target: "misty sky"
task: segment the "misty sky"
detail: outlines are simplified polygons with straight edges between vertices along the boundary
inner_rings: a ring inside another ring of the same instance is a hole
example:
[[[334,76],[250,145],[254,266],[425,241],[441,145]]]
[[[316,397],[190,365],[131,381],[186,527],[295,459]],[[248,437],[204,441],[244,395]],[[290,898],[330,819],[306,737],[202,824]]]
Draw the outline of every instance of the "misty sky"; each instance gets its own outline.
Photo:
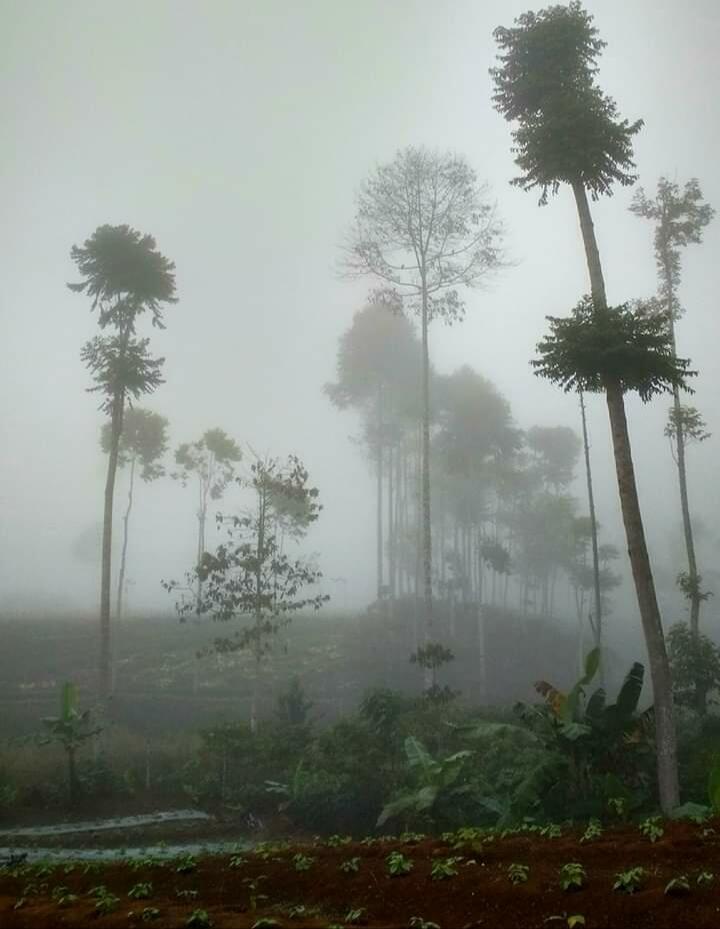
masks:
[[[341,236],[353,217],[355,192],[368,171],[408,144],[462,153],[490,185],[507,228],[507,248],[517,263],[485,290],[469,293],[467,320],[454,328],[431,327],[431,360],[445,374],[467,362],[493,381],[510,401],[518,426],[566,424],[579,429],[576,399],[533,377],[528,361],[545,329],[545,314],[565,315],[589,288],[574,204],[567,188],[542,209],[536,198],[508,186],[516,171],[510,151],[510,128],[492,108],[489,68],[494,62],[493,30],[529,8],[527,0],[313,0],[108,2],[104,0],[0,0],[1,114],[6,139],[0,158],[0,191],[3,203],[0,392],[0,606],[42,596],[59,606],[96,609],[100,570],[71,553],[78,535],[100,521],[105,464],[97,447],[101,418],[78,352],[98,328],[87,299],[64,287],[78,277],[68,254],[100,225],[125,223],[155,236],[160,250],[177,264],[178,305],[168,308],[164,333],[147,328],[153,352],[166,356],[165,383],[145,405],[170,419],[172,447],[217,426],[263,453],[301,455],[326,508],[309,541],[327,577],[344,577],[349,602],[367,602],[374,587],[372,477],[350,436],[358,430],[353,416],[332,409],[321,387],[335,376],[336,344],[371,285],[340,281],[334,271]],[[682,183],[697,175],[707,201],[720,208],[720,137],[718,113],[720,7],[715,0],[597,0],[586,4],[608,46],[601,60],[600,83],[616,100],[623,117],[646,120],[634,146],[640,181],[652,196],[661,173]],[[710,529],[720,515],[717,481],[720,379],[717,366],[720,220],[714,220],[700,245],[685,250],[681,299],[688,312],[678,327],[679,350],[699,368],[696,399],[714,436],[690,456],[694,508]],[[173,605],[158,582],[191,566],[195,549],[195,499],[168,480],[137,491],[128,573],[135,581],[129,607]],[[680,519],[672,458],[662,432],[668,400],[645,407],[632,398],[628,406],[641,494],[656,565],[675,572]],[[593,207],[610,302],[651,295],[656,287],[651,224],[627,212],[633,190],[621,189]],[[604,539],[623,545],[603,398],[589,399],[598,506]],[[704,560],[720,560],[720,546],[705,540]],[[343,584],[327,584],[343,606]],[[705,615],[718,614],[720,590]]]

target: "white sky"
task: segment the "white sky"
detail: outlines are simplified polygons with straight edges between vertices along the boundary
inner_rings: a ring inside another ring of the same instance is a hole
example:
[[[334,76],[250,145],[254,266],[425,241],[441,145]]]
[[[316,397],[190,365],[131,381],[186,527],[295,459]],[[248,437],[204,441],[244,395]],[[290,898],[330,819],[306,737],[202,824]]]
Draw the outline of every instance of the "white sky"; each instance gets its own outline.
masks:
[[[0,0],[0,113],[6,141],[0,156],[2,283],[0,287],[0,601],[45,594],[59,603],[94,609],[98,584],[96,571],[73,560],[70,550],[79,532],[100,519],[104,465],[97,446],[101,419],[78,351],[97,329],[87,301],[64,287],[77,276],[68,254],[102,223],[127,223],[156,237],[160,251],[176,262],[179,303],[166,312],[167,331],[151,331],[153,351],[166,357],[166,383],[146,405],[170,418],[173,446],[215,426],[272,454],[298,453],[306,463],[326,509],[310,541],[328,577],[345,577],[350,600],[369,598],[374,585],[372,478],[348,436],[356,430],[351,416],[333,410],[320,388],[334,377],[337,340],[362,304],[366,287],[338,280],[333,271],[338,243],[354,212],[354,194],[367,172],[407,144],[461,152],[492,187],[517,265],[486,291],[469,293],[467,319],[461,326],[431,330],[431,355],[439,371],[471,363],[508,397],[519,425],[578,425],[576,401],[534,377],[528,364],[549,314],[564,315],[588,287],[574,204],[567,189],[541,210],[535,196],[508,187],[516,171],[510,151],[510,129],[491,105],[492,30],[529,8],[526,0],[362,0],[257,1]],[[600,82],[626,117],[646,119],[635,148],[640,181],[652,195],[659,175],[699,178],[707,201],[720,208],[718,107],[720,7],[715,0],[596,0],[587,4],[608,46],[601,60]],[[682,299],[689,312],[678,328],[679,349],[700,371],[696,400],[715,435],[690,457],[696,509],[706,523],[718,521],[719,376],[717,370],[720,219],[685,254]],[[158,578],[178,576],[193,559],[195,523],[193,494],[168,481],[138,491],[130,557],[134,605],[166,606]],[[667,401],[644,408],[635,399],[628,404],[641,493],[656,562],[673,572],[671,535],[680,521],[672,462],[662,431]],[[650,295],[656,287],[651,225],[626,212],[633,192],[622,189],[593,208],[610,301]],[[623,546],[604,401],[589,401],[599,512],[608,538]]]

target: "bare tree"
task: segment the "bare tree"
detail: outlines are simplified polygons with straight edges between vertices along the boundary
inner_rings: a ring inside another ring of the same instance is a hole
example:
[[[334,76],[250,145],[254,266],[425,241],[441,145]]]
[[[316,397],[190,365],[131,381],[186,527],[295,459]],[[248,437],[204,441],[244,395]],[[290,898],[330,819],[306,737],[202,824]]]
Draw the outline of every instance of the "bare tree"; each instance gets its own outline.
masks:
[[[458,155],[408,147],[398,152],[393,162],[377,167],[360,187],[355,220],[345,242],[343,268],[350,277],[370,277],[381,283],[373,296],[389,304],[406,305],[420,317],[422,341],[422,497],[423,581],[427,641],[432,638],[432,566],[430,467],[430,368],[427,330],[432,319],[442,318],[448,325],[464,318],[464,306],[458,288],[478,286],[503,265],[501,247],[503,231],[485,185],[480,185],[473,169]]]

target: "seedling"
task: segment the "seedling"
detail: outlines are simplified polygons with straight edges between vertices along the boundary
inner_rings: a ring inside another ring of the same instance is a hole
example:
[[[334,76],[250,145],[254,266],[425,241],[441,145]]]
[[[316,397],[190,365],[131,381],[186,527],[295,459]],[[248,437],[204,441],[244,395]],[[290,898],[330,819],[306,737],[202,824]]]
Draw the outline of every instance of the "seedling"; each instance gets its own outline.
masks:
[[[548,824],[540,829],[540,835],[546,838],[557,838],[561,837],[562,833],[560,826],[556,824]]]
[[[294,867],[296,871],[307,871],[312,867],[315,861],[313,857],[303,855],[302,853],[297,853],[292,859]]]
[[[623,797],[613,797],[608,799],[607,804],[609,808],[613,811],[618,818],[625,819],[627,812],[627,800]]]
[[[711,884],[714,880],[715,876],[713,872],[707,871],[701,871],[696,878],[696,882],[699,886],[703,886]]]
[[[332,836],[328,837],[325,843],[329,848],[338,847],[346,845],[352,842],[352,836],[330,835]]]
[[[432,921],[426,920],[418,916],[412,916],[409,921],[409,926],[413,929],[441,929],[441,927],[436,923]]]
[[[247,863],[247,859],[240,855],[236,855],[231,857],[229,861],[229,867],[234,869],[241,867]]]
[[[203,909],[195,909],[188,918],[184,924],[191,929],[208,929],[213,926],[212,922],[207,911]]]
[[[603,833],[603,829],[601,823],[596,819],[591,819],[588,824],[583,834],[580,839],[581,843],[590,841],[601,837]]]
[[[448,879],[457,875],[458,871],[456,865],[463,859],[459,857],[450,857],[445,859],[434,859],[431,869],[431,876],[432,880],[439,880]]]
[[[690,885],[686,875],[681,875],[668,882],[664,890],[665,895],[674,896],[683,896],[689,894],[690,890]]]
[[[508,868],[508,879],[515,885],[527,882],[529,875],[529,866],[512,862]]]
[[[257,908],[258,901],[267,899],[267,895],[259,893],[259,886],[260,882],[267,879],[267,875],[260,875],[254,878],[247,878],[243,879],[243,882],[248,888],[251,911],[255,911]]]
[[[350,909],[344,918],[345,923],[352,924],[357,924],[364,920],[366,909],[362,907],[358,908]]]
[[[340,862],[339,869],[345,873],[358,873],[360,866],[360,857],[353,857]]]
[[[67,887],[61,885],[54,888],[52,892],[52,898],[57,905],[61,907],[65,907],[70,905],[78,900],[78,895],[71,893]]]
[[[619,872],[616,876],[616,880],[613,886],[614,891],[631,894],[636,892],[640,887],[645,877],[645,869],[641,867],[635,867],[623,872]]]
[[[152,921],[160,917],[160,910],[155,907],[144,907],[140,912],[140,917],[142,921],[147,922]]]
[[[120,902],[120,899],[112,893],[106,891],[101,895],[97,896],[95,900],[95,912],[99,915],[106,915],[114,911],[118,906]]]
[[[252,925],[252,929],[275,929],[275,927],[280,927],[281,924],[275,920],[271,918],[266,917],[262,917],[254,922]]]
[[[663,828],[661,817],[657,816],[653,817],[649,817],[642,822],[639,827],[640,832],[648,838],[654,843],[656,841],[664,835],[664,826]]]
[[[193,873],[197,868],[197,860],[193,855],[188,854],[180,857],[177,861],[175,869],[176,873],[181,874]]]
[[[401,876],[410,873],[414,866],[412,861],[399,852],[396,851],[389,854],[386,859],[388,869],[390,876]]]
[[[402,833],[399,837],[400,841],[406,844],[415,844],[421,842],[426,838],[425,834],[409,831]]]
[[[128,896],[134,899],[149,899],[152,895],[152,889],[153,891],[152,883],[148,882],[140,882],[131,887],[128,892]]]
[[[198,890],[192,889],[183,889],[179,890],[176,890],[176,896],[181,899],[190,900],[194,900],[198,898],[199,894]]]
[[[579,862],[572,862],[564,865],[559,869],[560,885],[564,891],[580,890],[584,885],[587,877],[584,867]]]
[[[127,861],[131,870],[136,871],[140,870],[144,871],[151,868],[162,867],[163,863],[158,859],[151,856],[146,856],[138,858],[132,858]]]

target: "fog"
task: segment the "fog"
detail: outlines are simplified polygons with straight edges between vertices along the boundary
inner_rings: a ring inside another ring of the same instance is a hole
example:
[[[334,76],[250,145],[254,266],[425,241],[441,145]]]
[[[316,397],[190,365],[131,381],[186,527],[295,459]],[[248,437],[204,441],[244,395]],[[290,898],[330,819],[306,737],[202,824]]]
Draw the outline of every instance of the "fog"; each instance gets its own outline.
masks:
[[[470,363],[509,400],[517,426],[567,425],[579,432],[577,400],[534,376],[528,363],[551,315],[565,315],[588,288],[576,210],[567,186],[540,209],[535,195],[508,186],[515,175],[508,126],[492,106],[488,69],[495,61],[493,29],[525,11],[527,2],[425,2],[233,2],[0,3],[1,109],[6,141],[0,159],[3,206],[1,315],[0,608],[94,612],[99,594],[99,566],[73,552],[79,537],[101,523],[105,460],[98,445],[102,417],[78,352],[98,328],[87,299],[65,288],[78,274],[68,254],[101,224],[127,224],[156,238],[160,251],[176,263],[178,303],[166,311],[166,331],[149,330],[152,351],[165,357],[165,384],[142,405],[170,419],[171,449],[216,426],[262,453],[301,456],[325,507],[305,546],[316,553],[335,607],[363,607],[375,597],[373,471],[350,437],[359,433],[359,420],[333,408],[321,388],[335,376],[338,339],[365,302],[370,282],[347,282],[336,273],[340,242],[353,217],[358,187],[371,170],[408,144],[459,152],[491,186],[513,261],[486,289],[468,292],[466,321],[449,328],[435,322],[430,329],[431,363],[443,374]],[[587,5],[606,44],[599,80],[626,118],[646,120],[634,146],[639,181],[652,196],[658,178],[699,179],[707,202],[720,206],[718,114],[720,12],[715,1],[595,0]],[[695,399],[713,437],[690,452],[691,503],[707,532],[699,542],[701,571],[718,583],[720,494],[716,490],[720,381],[717,364],[720,221],[707,228],[702,245],[684,249],[678,348],[698,370]],[[174,603],[159,583],[192,567],[196,542],[195,497],[167,479],[138,487],[129,554],[130,610],[171,611]],[[671,583],[684,562],[675,467],[663,431],[668,398],[644,405],[634,396],[627,403],[640,491],[666,625],[685,610]],[[627,212],[634,190],[620,187],[592,207],[611,303],[653,295],[657,287],[651,225]],[[593,395],[587,399],[597,502],[604,538],[625,550],[604,399]],[[640,628],[626,559],[609,634]],[[704,628],[717,632],[719,598],[704,606]],[[127,487],[121,471],[117,486],[118,506]],[[585,499],[580,472],[572,492]]]

